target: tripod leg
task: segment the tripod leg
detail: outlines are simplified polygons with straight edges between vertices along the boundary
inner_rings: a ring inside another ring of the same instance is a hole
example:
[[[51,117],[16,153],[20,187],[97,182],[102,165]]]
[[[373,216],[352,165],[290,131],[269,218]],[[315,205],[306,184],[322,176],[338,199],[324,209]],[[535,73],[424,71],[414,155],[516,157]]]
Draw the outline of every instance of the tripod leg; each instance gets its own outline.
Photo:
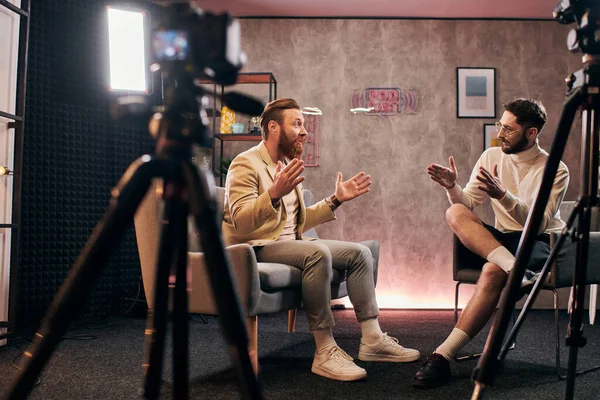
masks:
[[[530,310],[537,297],[553,263],[558,255],[567,236],[572,227],[575,220],[581,210],[581,203],[577,202],[566,223],[566,224],[558,238],[558,240],[554,246],[539,275],[512,329],[504,343],[499,354],[498,359],[499,361],[503,361],[521,326],[523,321]]]
[[[566,343],[570,346],[565,399],[573,399],[577,362],[578,349],[586,345],[586,340],[583,336],[583,320],[586,279],[588,260],[589,240],[592,208],[597,205],[598,183],[598,159],[600,114],[597,114],[592,105],[588,105],[582,114],[582,133],[583,137],[582,156],[582,165],[580,189],[584,195],[583,200],[585,200],[583,211],[579,216],[576,255],[576,266],[573,278],[573,290],[571,296],[572,309],[569,320]]]
[[[163,228],[160,234],[160,240],[156,271],[156,277],[154,293],[154,310],[149,310],[146,334],[146,360],[144,366],[145,381],[144,386],[144,399],[155,399],[159,398],[162,378],[162,369],[164,353],[164,347],[168,309],[169,274],[177,256],[178,240],[181,239],[177,236],[181,229],[180,222],[180,204],[172,200],[167,200],[164,205]]]
[[[514,267],[510,275],[505,289],[500,299],[498,312],[495,317],[481,358],[472,375],[476,386],[473,395],[473,399],[478,398],[483,395],[485,388],[493,383],[497,370],[499,353],[518,295],[527,264],[532,252],[533,248],[558,169],[567,141],[571,127],[579,105],[583,103],[585,91],[580,87],[573,91],[565,103],[560,118],[556,135],[552,145],[544,171],[539,191],[526,222],[516,256]]]
[[[201,314],[199,314],[200,319],[201,319],[204,324],[208,324],[208,322],[205,317]]]
[[[251,364],[248,352],[249,344],[244,315],[242,313],[238,296],[234,287],[228,260],[221,235],[221,229],[217,222],[214,189],[214,179],[204,170],[200,175],[192,163],[186,163],[183,171],[190,198],[190,209],[200,234],[201,244],[205,252],[207,266],[219,315],[219,320],[230,348],[231,357],[235,364],[245,397],[252,399],[263,399],[262,394]]]
[[[178,399],[188,399],[188,344],[189,340],[188,309],[187,276],[187,227],[188,205],[184,202],[177,203],[178,213],[178,238],[177,255],[174,267],[176,268],[176,279],[174,291],[173,316],[173,398]]]
[[[560,358],[560,344],[559,340],[560,336],[559,319],[558,298],[558,294],[557,290],[553,290],[553,295],[554,317],[555,327],[554,331],[555,335],[555,353],[556,375],[561,381],[567,377],[560,374],[560,366],[561,365]]]
[[[598,286],[597,284],[594,284],[590,286],[590,296],[589,317],[590,325],[594,325],[596,313],[597,304]]]
[[[128,170],[117,186],[112,192],[113,198],[106,214],[96,227],[54,299],[43,321],[39,331],[34,337],[33,344],[24,354],[23,359],[25,363],[8,393],[8,399],[25,399],[30,392],[36,379],[69,326],[84,300],[89,294],[107,262],[110,255],[117,246],[127,227],[131,225],[134,214],[150,185],[152,176],[158,171],[161,162],[145,156],[138,159]]]

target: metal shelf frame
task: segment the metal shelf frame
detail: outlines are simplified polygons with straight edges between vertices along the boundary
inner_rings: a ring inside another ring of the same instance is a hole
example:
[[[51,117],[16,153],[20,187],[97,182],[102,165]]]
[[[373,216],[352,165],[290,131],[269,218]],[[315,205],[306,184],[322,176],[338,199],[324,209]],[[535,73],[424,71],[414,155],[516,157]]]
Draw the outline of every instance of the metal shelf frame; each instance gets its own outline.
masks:
[[[212,142],[212,157],[211,162],[213,174],[219,177],[219,185],[223,186],[223,175],[220,171],[220,165],[223,155],[223,141],[260,141],[261,139],[259,135],[237,134],[227,134],[225,135],[221,132],[217,132],[216,122],[216,118],[212,118],[212,131],[213,135]],[[249,72],[245,73],[239,73],[235,84],[269,84],[269,103],[273,100],[277,99],[277,81],[272,72]],[[224,94],[224,86],[217,84],[210,80],[204,80],[199,83],[213,85],[213,109],[218,111],[217,106],[217,91],[220,85],[221,96]],[[220,157],[217,161],[216,152],[216,143],[218,139],[220,146]],[[218,160],[219,165],[216,164]]]
[[[26,98],[27,65],[29,45],[30,21],[30,0],[21,0],[21,6],[17,7],[6,0],[0,0],[0,6],[5,8],[20,16],[17,70],[17,85],[15,115],[0,110],[0,117],[11,120],[8,125],[9,129],[14,129],[14,151],[12,211],[12,220],[10,224],[1,224],[0,228],[11,229],[11,242],[9,296],[9,321],[0,321],[0,327],[8,327],[8,333],[0,334],[0,340],[6,338],[10,333],[15,331],[16,324],[17,294],[18,285],[17,278],[19,263],[19,258],[21,203],[23,148],[25,104]]]

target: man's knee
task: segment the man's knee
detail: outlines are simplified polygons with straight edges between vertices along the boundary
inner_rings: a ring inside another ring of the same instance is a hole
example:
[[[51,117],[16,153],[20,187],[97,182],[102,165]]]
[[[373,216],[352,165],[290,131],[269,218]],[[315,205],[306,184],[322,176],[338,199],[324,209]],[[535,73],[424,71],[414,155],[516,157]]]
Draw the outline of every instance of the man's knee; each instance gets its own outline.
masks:
[[[327,246],[317,241],[310,242],[311,248],[310,252],[307,255],[307,259],[312,260],[331,260],[332,256],[331,257],[331,252]]]
[[[495,264],[487,262],[483,267],[478,283],[479,289],[488,290],[502,290],[506,282],[507,278],[507,273]]]
[[[353,264],[360,269],[364,269],[369,271],[373,271],[373,259],[371,251],[368,247],[359,243],[349,242],[349,260],[351,264]]]
[[[446,220],[449,226],[454,227],[459,226],[461,222],[466,218],[472,218],[473,214],[467,207],[462,204],[452,204],[446,211]]]
[[[359,250],[357,256],[358,259],[365,262],[372,270],[373,264],[373,257],[371,251],[367,246],[360,244],[359,245]]]
[[[313,241],[311,244],[311,250],[307,255],[305,261],[305,271],[318,269],[320,273],[331,278],[332,272],[332,257],[331,252],[328,247],[322,244],[317,241]]]

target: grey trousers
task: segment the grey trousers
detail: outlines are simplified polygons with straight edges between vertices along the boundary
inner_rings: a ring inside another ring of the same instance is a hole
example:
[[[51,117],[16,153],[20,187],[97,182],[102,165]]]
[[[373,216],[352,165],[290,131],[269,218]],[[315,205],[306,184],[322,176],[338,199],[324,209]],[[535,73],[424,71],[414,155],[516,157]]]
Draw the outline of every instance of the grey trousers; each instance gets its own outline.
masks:
[[[310,330],[329,328],[335,325],[330,306],[331,296],[331,290],[332,268],[346,271],[346,280],[349,298],[354,308],[358,322],[379,316],[379,309],[376,302],[373,273],[373,265],[371,251],[365,246],[357,243],[319,239],[314,241],[298,240],[289,240],[272,242],[264,246],[254,247],[255,252],[258,262],[265,262],[282,263],[294,266],[302,270],[302,297]]]

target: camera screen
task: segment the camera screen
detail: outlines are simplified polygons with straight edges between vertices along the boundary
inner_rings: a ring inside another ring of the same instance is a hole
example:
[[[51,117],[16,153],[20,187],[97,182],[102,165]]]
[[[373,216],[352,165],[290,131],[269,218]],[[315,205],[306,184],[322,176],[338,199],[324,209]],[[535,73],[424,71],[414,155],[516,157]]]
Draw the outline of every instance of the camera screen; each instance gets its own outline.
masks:
[[[185,31],[177,30],[167,30],[163,31],[155,31],[153,41],[154,56],[156,61],[166,61],[185,60],[188,56],[189,50],[189,46],[187,34]]]

